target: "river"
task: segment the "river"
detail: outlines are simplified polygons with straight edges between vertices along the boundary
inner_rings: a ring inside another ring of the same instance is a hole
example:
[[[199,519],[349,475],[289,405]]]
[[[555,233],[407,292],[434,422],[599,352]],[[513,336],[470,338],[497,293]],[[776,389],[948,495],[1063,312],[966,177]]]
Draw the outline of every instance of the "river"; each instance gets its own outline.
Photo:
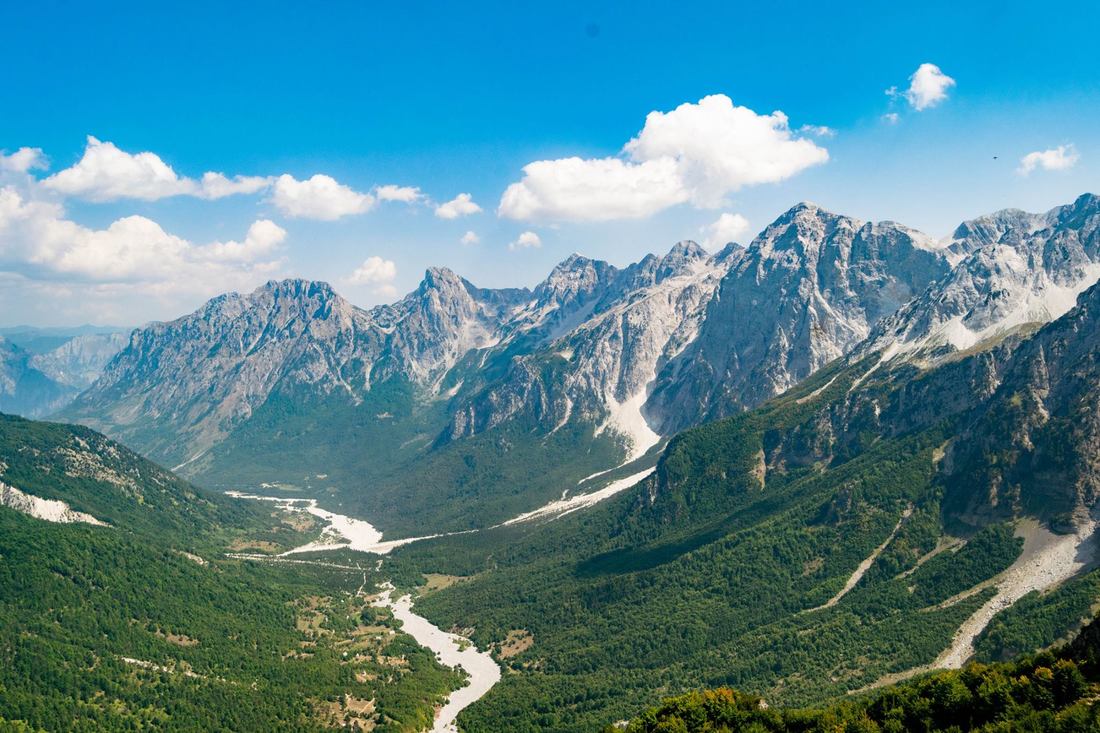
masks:
[[[461,667],[469,677],[467,686],[451,693],[447,702],[437,713],[432,733],[457,733],[456,718],[461,711],[485,695],[501,679],[501,669],[489,652],[478,650],[471,641],[461,636],[443,631],[413,611],[413,599],[409,594],[393,599],[394,589],[388,581],[372,605],[389,608],[395,617],[402,622],[402,630],[422,646],[434,652],[441,663],[452,668]],[[305,562],[288,557],[305,553],[342,549],[385,555],[397,547],[421,540],[461,533],[447,533],[385,541],[381,532],[368,522],[320,508],[316,499],[277,497],[231,491],[226,493],[236,498],[269,502],[286,511],[307,513],[326,522],[318,539],[291,549],[277,556],[235,553],[231,556],[248,559],[291,562]],[[611,482],[600,490],[553,501],[537,509],[520,515],[497,526],[509,525],[560,516],[594,505],[634,485],[653,471],[648,470]]]
[[[402,622],[402,630],[414,638],[417,643],[435,652],[441,664],[454,668],[462,668],[469,676],[468,685],[451,693],[447,703],[437,712],[432,733],[457,733],[456,718],[461,711],[485,695],[501,679],[501,669],[489,652],[479,651],[467,638],[443,631],[412,610],[412,598],[408,595],[393,599],[394,587],[387,583],[382,586],[383,593],[372,605],[389,608],[396,618]]]

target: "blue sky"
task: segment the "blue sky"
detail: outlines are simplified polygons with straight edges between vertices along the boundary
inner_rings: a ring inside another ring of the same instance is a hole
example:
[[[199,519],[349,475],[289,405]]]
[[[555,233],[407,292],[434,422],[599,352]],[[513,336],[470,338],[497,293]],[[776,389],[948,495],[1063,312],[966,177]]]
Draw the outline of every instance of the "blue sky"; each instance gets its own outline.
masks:
[[[481,286],[533,285],[573,250],[622,265],[688,237],[717,245],[723,231],[745,242],[791,204],[805,199],[868,220],[894,219],[941,237],[965,218],[1008,206],[1041,211],[1100,185],[1100,68],[1093,39],[1100,7],[1090,3],[922,3],[865,3],[842,9],[818,3],[484,3],[328,4],[323,11],[289,3],[190,3],[177,9],[125,3],[90,4],[41,2],[5,5],[0,147],[8,156],[0,184],[8,193],[7,223],[0,198],[0,322],[54,324],[94,321],[131,324],[181,315],[223,288],[248,288],[275,275],[325,279],[359,305],[386,301],[415,287],[425,266],[446,264]],[[166,185],[115,178],[138,175],[108,156],[79,168],[92,135],[119,159],[149,151],[177,178]],[[207,171],[259,179],[244,192],[216,198],[199,182]],[[435,209],[464,192],[482,211],[446,220]],[[419,189],[413,202],[382,201],[384,185]],[[939,70],[918,93],[910,88],[922,63]],[[525,165],[577,157],[578,166],[549,165],[525,179]],[[305,185],[317,173],[332,180],[336,192]],[[41,149],[33,168],[15,154],[22,148]],[[515,183],[523,195],[502,208],[502,195]],[[646,124],[650,112],[663,114],[664,126]],[[778,110],[790,121],[784,129],[769,116]],[[1038,152],[1025,175],[1022,158]],[[459,243],[472,230],[479,243]],[[759,145],[738,142],[758,133]]]

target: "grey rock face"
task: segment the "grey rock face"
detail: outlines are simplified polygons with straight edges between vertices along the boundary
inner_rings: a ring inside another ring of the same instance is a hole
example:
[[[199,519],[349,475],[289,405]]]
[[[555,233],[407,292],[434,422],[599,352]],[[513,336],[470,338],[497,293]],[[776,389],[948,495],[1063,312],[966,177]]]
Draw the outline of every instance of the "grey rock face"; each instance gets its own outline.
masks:
[[[1029,321],[1048,321],[1069,310],[1075,296],[1098,276],[1098,197],[1084,196],[1074,203],[1037,216],[1010,209],[964,223],[943,243],[893,222],[866,223],[803,203],[786,212],[744,249],[734,245],[712,256],[692,242],[680,242],[663,257],[650,255],[625,269],[572,254],[533,290],[482,290],[446,269],[431,268],[418,288],[397,303],[364,310],[347,303],[324,284],[297,280],[272,282],[250,294],[220,296],[185,318],[140,329],[67,415],[151,450],[190,459],[244,423],[275,393],[300,406],[321,398],[357,405],[377,385],[395,380],[412,385],[419,400],[446,404],[441,421],[415,429],[438,432],[435,445],[471,436],[516,420],[534,435],[547,435],[576,420],[619,436],[627,455],[636,455],[663,435],[755,405],[786,390],[837,357],[882,349],[969,348],[979,339]],[[951,339],[964,331],[969,341]]]
[[[228,294],[215,298],[193,314],[169,323],[159,323],[134,331],[127,346],[108,365],[101,378],[72,405],[67,414],[149,449],[166,451],[164,444],[170,434],[193,455],[203,452],[245,420],[277,389],[304,395],[335,396],[353,403],[379,382],[397,375],[429,390],[463,352],[490,344],[493,331],[521,291],[483,292],[445,269],[432,269],[418,289],[395,304],[364,311],[350,304],[324,283],[295,280],[270,282],[248,295]]]
[[[811,204],[796,205],[760,234],[723,278],[706,311],[699,334],[690,346],[663,366],[646,409],[665,433],[750,407],[791,387],[865,338],[876,320],[890,314],[950,268],[949,254],[923,234],[890,222],[871,224],[826,212]]]
[[[952,442],[945,461],[948,491],[944,501],[947,508],[971,523],[1010,518],[1024,514],[1046,518],[1068,529],[1100,516],[1100,283],[1083,292],[1072,309],[1024,342],[1007,357],[992,397],[972,410],[959,435]]]
[[[454,414],[447,435],[451,439],[479,432],[519,416],[539,421],[552,430],[575,418],[597,423],[597,432],[610,429],[621,436],[630,456],[642,453],[658,439],[641,412],[659,367],[680,352],[696,337],[707,303],[730,260],[710,256],[694,242],[680,242],[664,258],[651,255],[623,270],[576,256],[566,259],[535,292],[537,298],[519,316],[511,331],[513,338],[535,333],[535,349],[512,359],[505,377],[463,400]]]
[[[1074,304],[1077,295],[1100,278],[1100,197],[1085,194],[1072,204],[1058,207],[1044,214],[1030,214],[1012,209],[960,224],[948,248],[966,255],[951,271],[931,284],[924,292],[877,325],[860,351],[867,352],[889,348],[889,353],[935,359],[998,337],[1020,326],[1046,323],[1066,313]]]

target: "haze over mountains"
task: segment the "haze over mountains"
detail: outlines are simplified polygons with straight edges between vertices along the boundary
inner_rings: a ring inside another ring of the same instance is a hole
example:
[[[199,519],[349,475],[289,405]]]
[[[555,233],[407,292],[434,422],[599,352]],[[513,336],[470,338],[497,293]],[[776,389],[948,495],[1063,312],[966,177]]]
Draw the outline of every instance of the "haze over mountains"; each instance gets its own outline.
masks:
[[[40,417],[57,411],[98,378],[103,368],[126,343],[125,331],[110,328],[80,327],[73,329],[39,329],[28,327],[0,328],[0,410],[32,417]]]
[[[411,522],[396,519],[403,510],[454,499],[439,516],[420,516],[427,529],[463,529],[497,521],[539,505],[586,476],[634,459],[681,429],[751,408],[786,390],[843,354],[886,349],[888,354],[937,359],[1028,324],[1046,322],[1064,313],[1100,272],[1100,198],[1088,195],[1038,216],[1008,209],[961,224],[948,241],[938,241],[894,222],[866,223],[806,204],[794,206],[744,248],[732,244],[712,256],[690,241],[622,269],[574,254],[534,289],[482,290],[445,268],[430,268],[419,288],[396,303],[364,310],[351,305],[323,283],[294,280],[269,283],[250,294],[219,296],[191,315],[139,329],[98,380],[62,414],[82,421],[197,479],[214,485],[266,481],[318,484],[313,475],[327,475],[327,484],[312,487],[352,501],[386,529],[415,531]],[[542,449],[548,460],[570,459],[548,473],[543,462],[520,459]],[[409,470],[435,488],[422,494],[407,487]]]

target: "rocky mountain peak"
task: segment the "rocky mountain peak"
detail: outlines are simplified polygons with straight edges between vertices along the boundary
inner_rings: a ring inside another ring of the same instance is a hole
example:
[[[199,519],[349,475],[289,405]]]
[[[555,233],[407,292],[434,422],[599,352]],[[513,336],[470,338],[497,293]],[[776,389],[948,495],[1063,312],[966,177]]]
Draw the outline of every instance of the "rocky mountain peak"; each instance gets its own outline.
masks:
[[[693,260],[706,259],[709,255],[703,247],[694,241],[690,240],[683,240],[676,243],[663,258],[664,261],[681,260]]]
[[[428,313],[469,314],[476,310],[477,304],[472,291],[477,291],[473,286],[450,269],[443,267],[431,267],[426,270],[424,277],[417,289],[397,305],[398,309],[408,314],[421,310]]]
[[[786,211],[756,237],[749,246],[750,251],[765,259],[781,259],[789,264],[806,263],[812,267],[820,255],[822,248],[835,238],[838,231],[848,234],[860,228],[864,224],[859,220],[829,212],[811,203],[803,202]]]
[[[789,209],[755,238],[744,253],[728,252],[731,264],[707,310],[696,340],[662,367],[647,406],[648,414],[657,417],[664,432],[749,407],[781,392],[844,353],[866,336],[874,322],[894,311],[950,269],[945,254],[929,246],[925,236],[892,223],[866,224],[854,218],[828,212],[808,202]]]
[[[453,288],[465,287],[465,280],[459,276],[453,271],[446,267],[428,267],[426,271],[419,287],[422,292],[429,289],[441,290],[445,290]]]
[[[709,254],[696,242],[688,240],[677,242],[661,260],[657,272],[657,278],[662,279],[684,273],[690,270],[698,263],[703,262],[709,259]]]
[[[958,231],[973,258],[895,222],[869,223],[802,202],[783,213],[745,248],[730,246],[714,257],[690,240],[622,269],[575,253],[558,264],[534,290],[481,290],[445,267],[428,268],[419,287],[400,301],[363,311],[342,300],[327,284],[301,280],[272,281],[248,296],[225,295],[190,317],[141,330],[73,412],[126,437],[155,427],[168,460],[185,460],[243,422],[274,392],[298,399],[344,399],[356,405],[389,379],[398,379],[433,397],[444,395],[455,404],[445,434],[453,438],[483,431],[519,415],[548,427],[582,419],[616,432],[635,448],[687,426],[753,406],[781,392],[875,336],[896,344],[942,335],[958,348],[968,348],[999,327],[1047,321],[1068,309],[1086,282],[1100,274],[1099,199],[1090,195],[1040,216],[1007,209],[963,224]],[[136,404],[149,416],[148,425],[135,423]],[[485,368],[467,372],[475,357]]]
[[[572,254],[556,266],[545,280],[536,287],[535,294],[539,300],[552,300],[562,303],[573,300],[584,300],[596,290],[600,284],[610,279],[618,270],[606,262],[592,259],[576,254]]]
[[[281,280],[270,280],[252,292],[251,296],[256,297],[268,296],[274,298],[302,299],[307,298],[330,299],[339,297],[327,282],[310,280],[301,278],[289,278]]]
[[[1045,222],[1045,217],[1016,209],[1006,209],[963,222],[957,227],[952,236],[956,242],[965,243],[968,250],[995,243],[1017,244],[1025,237],[1042,228]]]
[[[950,248],[964,255],[945,276],[876,327],[859,353],[890,347],[892,355],[905,356],[915,353],[934,361],[980,343],[993,341],[1028,323],[1045,323],[1065,313],[1073,305],[1075,296],[1100,278],[1100,199],[1088,193],[1070,204],[1037,214],[1010,208],[965,222],[957,228]]]
[[[1051,213],[1054,214],[1052,224],[1056,226],[1081,228],[1089,227],[1089,219],[1100,216],[1100,196],[1090,193],[1086,193],[1077,198],[1072,204],[1054,209]],[[1098,224],[1093,222],[1090,228],[1094,231]]]

